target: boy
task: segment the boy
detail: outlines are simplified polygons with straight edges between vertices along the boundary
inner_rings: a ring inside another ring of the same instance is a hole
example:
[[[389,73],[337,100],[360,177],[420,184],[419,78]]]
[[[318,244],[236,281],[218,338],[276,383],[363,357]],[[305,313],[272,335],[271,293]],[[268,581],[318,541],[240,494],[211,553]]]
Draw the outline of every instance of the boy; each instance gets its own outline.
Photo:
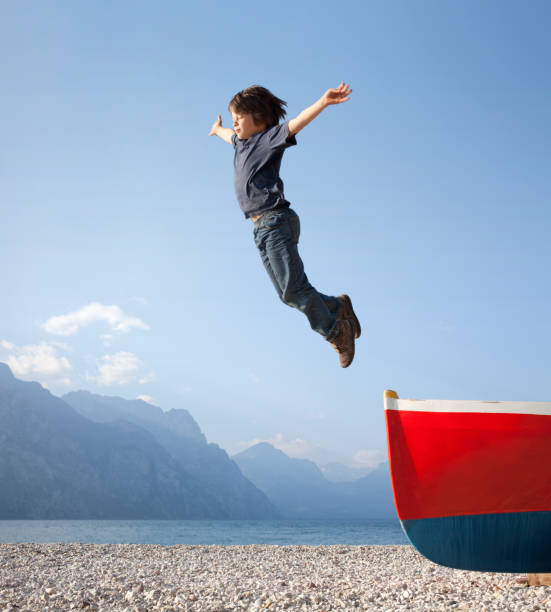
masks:
[[[343,82],[339,87],[329,90],[315,103],[301,112],[297,117],[282,124],[278,122],[286,116],[285,103],[263,87],[252,86],[236,94],[228,106],[233,122],[233,129],[223,127],[220,114],[208,135],[216,135],[234,146],[234,179],[237,198],[243,213],[254,222],[254,239],[265,267],[281,300],[288,305],[297,308],[306,315],[312,328],[323,336],[338,351],[341,367],[348,367],[353,360],[356,340],[362,332],[348,295],[334,297],[321,294],[308,282],[298,250],[300,227],[299,219],[284,196],[283,183],[278,175],[284,150],[296,144],[296,134],[308,124],[328,106],[347,102],[352,90]]]

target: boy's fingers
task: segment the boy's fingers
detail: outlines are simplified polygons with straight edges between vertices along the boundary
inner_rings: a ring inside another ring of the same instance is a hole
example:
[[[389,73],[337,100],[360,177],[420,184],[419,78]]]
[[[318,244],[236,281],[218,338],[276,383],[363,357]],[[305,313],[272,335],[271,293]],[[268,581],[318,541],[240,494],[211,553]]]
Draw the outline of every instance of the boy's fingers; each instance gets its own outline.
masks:
[[[342,82],[338,87],[333,90],[336,93],[341,96],[345,96],[350,94],[352,90],[348,84],[344,82]]]

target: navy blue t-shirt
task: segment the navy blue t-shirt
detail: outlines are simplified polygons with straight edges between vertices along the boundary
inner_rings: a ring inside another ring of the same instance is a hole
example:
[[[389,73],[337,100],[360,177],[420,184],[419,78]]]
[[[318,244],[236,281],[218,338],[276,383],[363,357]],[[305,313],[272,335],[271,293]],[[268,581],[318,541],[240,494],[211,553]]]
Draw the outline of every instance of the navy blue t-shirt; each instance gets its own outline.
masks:
[[[296,144],[296,138],[289,135],[289,127],[287,122],[280,125],[274,126],[256,134],[247,139],[239,139],[235,133],[231,139],[235,150],[234,159],[234,182],[236,194],[239,204],[244,213],[246,218],[257,215],[276,206],[280,202],[285,201],[283,190],[283,183],[279,175],[282,157],[285,149]]]

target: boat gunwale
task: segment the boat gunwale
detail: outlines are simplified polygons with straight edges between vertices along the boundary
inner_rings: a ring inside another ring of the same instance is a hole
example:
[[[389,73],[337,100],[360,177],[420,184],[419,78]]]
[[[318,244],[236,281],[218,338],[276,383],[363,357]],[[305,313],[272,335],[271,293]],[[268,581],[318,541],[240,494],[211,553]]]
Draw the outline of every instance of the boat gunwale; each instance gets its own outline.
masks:
[[[544,416],[551,416],[551,402],[502,401],[452,400],[399,399],[385,396],[385,410],[437,413],[460,413],[469,414],[484,413],[507,414],[522,414]]]

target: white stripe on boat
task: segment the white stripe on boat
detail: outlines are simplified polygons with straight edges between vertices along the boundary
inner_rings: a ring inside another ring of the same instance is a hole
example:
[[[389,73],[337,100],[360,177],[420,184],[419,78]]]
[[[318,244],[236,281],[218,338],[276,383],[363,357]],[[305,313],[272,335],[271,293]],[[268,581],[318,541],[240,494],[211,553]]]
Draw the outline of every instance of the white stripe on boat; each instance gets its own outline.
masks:
[[[385,409],[392,410],[431,412],[485,413],[501,413],[520,414],[551,415],[551,402],[502,402],[443,400],[430,400],[400,399],[386,396],[385,399]]]

